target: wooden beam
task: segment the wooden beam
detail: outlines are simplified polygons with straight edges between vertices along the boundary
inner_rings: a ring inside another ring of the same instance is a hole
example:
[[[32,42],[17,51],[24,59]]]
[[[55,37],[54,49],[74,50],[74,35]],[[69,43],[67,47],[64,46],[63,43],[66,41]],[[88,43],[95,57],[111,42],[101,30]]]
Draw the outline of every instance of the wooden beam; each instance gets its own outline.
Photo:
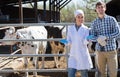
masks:
[[[23,23],[23,11],[22,4],[22,0],[19,0],[19,22],[22,23]]]

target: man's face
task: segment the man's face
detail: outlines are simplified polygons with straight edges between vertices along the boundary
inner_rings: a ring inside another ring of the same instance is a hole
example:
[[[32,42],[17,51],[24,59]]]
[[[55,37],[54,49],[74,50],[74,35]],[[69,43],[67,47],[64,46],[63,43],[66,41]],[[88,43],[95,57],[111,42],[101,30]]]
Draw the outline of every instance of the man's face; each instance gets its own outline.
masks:
[[[98,5],[96,8],[96,12],[100,15],[104,15],[106,10],[106,9],[105,5]]]

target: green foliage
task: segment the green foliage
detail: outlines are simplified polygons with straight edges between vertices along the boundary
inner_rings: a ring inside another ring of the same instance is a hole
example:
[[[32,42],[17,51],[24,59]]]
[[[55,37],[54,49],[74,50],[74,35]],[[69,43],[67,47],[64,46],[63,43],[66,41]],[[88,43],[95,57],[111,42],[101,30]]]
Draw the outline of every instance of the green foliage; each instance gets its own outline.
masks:
[[[73,5],[65,7],[62,9],[60,15],[61,13],[61,22],[73,22],[74,20],[74,15],[75,5],[73,3]]]
[[[76,0],[77,2],[76,1],[77,4],[74,3],[69,6],[66,7],[61,10],[61,22],[73,22],[74,20],[74,11],[77,9],[82,9],[85,13],[85,22],[89,22],[93,21],[96,17],[97,16],[95,10],[95,5],[98,0]],[[100,0],[103,1],[106,3],[110,1],[111,0]]]

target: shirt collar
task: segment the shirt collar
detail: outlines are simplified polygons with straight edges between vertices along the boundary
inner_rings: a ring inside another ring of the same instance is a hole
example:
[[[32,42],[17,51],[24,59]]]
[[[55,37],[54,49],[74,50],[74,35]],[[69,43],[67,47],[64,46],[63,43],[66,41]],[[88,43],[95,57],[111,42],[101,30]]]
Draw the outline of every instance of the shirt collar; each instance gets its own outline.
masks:
[[[108,15],[105,14],[103,18],[102,19],[103,19],[107,17]],[[98,17],[98,19],[101,19],[101,18]]]
[[[80,25],[82,26],[77,26],[75,23],[75,27],[77,31],[78,31],[80,27],[82,27],[83,24]]]

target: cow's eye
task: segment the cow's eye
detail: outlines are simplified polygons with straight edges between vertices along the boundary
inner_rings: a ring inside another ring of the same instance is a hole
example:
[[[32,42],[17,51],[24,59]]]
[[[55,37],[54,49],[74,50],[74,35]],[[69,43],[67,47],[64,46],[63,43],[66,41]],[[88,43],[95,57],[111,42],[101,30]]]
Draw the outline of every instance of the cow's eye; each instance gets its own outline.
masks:
[[[31,47],[34,47],[34,45],[31,45]]]

